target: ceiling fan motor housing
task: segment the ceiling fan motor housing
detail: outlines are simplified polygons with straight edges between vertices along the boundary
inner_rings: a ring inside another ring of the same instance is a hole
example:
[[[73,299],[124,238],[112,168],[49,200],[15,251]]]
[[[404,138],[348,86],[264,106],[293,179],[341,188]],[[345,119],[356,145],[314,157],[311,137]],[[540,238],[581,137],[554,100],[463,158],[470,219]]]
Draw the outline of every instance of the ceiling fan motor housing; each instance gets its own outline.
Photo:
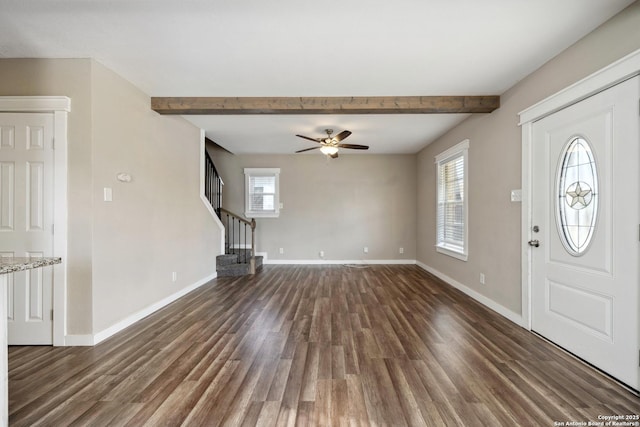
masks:
[[[336,137],[332,137],[333,129],[324,129],[327,134],[327,138],[313,138],[297,134],[298,137],[312,141],[317,142],[320,146],[313,147],[296,151],[298,153],[308,151],[319,148],[322,153],[331,157],[332,158],[337,158],[339,148],[344,148],[366,150],[370,147],[356,144],[342,144],[341,141],[350,136],[352,132],[345,130],[339,133]]]

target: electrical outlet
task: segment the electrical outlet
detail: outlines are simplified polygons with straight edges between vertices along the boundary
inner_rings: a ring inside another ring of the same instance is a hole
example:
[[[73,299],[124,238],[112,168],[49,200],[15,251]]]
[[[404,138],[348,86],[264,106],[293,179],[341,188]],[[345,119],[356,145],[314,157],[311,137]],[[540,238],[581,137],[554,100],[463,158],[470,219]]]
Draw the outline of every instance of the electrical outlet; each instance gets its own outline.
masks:
[[[319,251],[319,255],[321,259],[322,258],[324,257],[324,251],[320,250],[322,251]]]
[[[172,272],[172,281],[175,282],[177,281],[177,272]]]
[[[404,249],[405,248],[401,247],[399,249],[399,254],[404,254]]]
[[[284,254],[284,248],[279,248],[279,254]]]
[[[480,279],[479,277],[480,284],[485,284],[485,275],[482,273],[480,273]]]
[[[369,252],[369,248],[365,246],[363,249],[364,253],[368,253]]]

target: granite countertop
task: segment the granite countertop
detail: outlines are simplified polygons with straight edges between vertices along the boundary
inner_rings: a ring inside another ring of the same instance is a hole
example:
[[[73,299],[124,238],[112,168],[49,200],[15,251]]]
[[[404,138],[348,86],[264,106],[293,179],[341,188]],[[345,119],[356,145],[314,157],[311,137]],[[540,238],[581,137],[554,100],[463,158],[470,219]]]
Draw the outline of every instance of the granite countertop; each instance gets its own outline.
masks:
[[[46,266],[61,263],[61,258],[57,257],[34,258],[22,257],[0,257],[0,274],[4,274]]]

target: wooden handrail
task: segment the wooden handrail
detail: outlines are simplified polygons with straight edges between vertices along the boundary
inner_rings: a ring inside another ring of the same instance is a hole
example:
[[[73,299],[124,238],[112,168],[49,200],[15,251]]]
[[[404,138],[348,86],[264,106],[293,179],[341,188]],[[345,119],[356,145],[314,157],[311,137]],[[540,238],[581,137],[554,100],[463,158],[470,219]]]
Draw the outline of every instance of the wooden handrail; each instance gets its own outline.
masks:
[[[218,209],[222,212],[228,213],[227,214],[236,218],[240,221],[250,225],[254,230],[256,225],[255,219],[253,219],[249,220],[237,214],[226,209],[222,207]]]
[[[243,223],[251,228],[251,255],[249,259],[249,264],[250,274],[255,274],[256,269],[255,264],[255,233],[256,223],[255,219],[249,220],[235,213],[224,208],[220,207],[218,212],[221,218],[223,214],[227,215],[227,218],[231,217],[233,221],[237,220],[238,224]],[[246,230],[245,232],[245,243],[246,241]],[[231,234],[235,234],[233,231]],[[227,236],[231,236],[228,233]]]
[[[223,214],[226,215],[225,240],[225,253],[229,253],[233,246],[236,237],[235,226],[229,231],[229,218],[233,227],[237,220],[238,230],[238,237],[241,237],[240,223],[244,223],[244,228],[245,242],[244,246],[243,259],[246,263],[246,245],[247,233],[246,226],[251,227],[251,254],[249,261],[250,274],[255,274],[255,233],[256,223],[255,219],[248,220],[240,215],[223,208],[222,207],[222,187],[223,183],[211,158],[207,152],[205,152],[205,194],[218,218],[224,223]],[[237,261],[240,262],[240,257]]]

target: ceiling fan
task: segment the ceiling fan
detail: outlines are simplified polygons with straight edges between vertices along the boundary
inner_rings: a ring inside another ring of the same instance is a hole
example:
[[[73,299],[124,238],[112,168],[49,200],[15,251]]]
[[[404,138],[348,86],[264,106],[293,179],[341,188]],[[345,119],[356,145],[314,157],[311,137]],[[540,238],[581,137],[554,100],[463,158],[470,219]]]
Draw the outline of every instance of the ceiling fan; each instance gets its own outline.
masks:
[[[325,138],[313,138],[302,135],[295,135],[301,138],[309,140],[320,144],[322,145],[296,151],[295,153],[299,153],[312,150],[319,148],[322,153],[332,158],[337,158],[338,154],[339,148],[366,150],[370,148],[368,146],[355,144],[344,144],[340,142],[348,137],[352,132],[345,130],[332,137],[333,129],[324,129],[328,136]]]

